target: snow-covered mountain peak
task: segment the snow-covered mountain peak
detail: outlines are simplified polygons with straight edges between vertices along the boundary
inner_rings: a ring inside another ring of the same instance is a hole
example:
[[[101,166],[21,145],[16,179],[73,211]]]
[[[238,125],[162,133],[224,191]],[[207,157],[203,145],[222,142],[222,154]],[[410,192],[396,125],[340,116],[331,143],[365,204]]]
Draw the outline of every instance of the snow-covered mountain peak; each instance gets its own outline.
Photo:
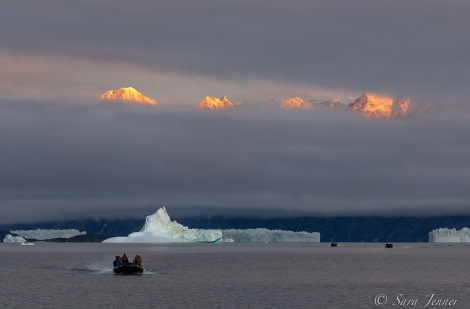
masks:
[[[132,87],[126,87],[115,90],[111,90],[107,91],[99,97],[103,100],[111,100],[124,101],[132,103],[148,104],[153,105],[157,104],[156,100],[150,98],[144,95],[134,88]]]
[[[369,118],[398,118],[406,114],[408,110],[410,102],[409,99],[400,99],[396,100],[390,96],[366,92],[349,105],[349,107],[352,111],[356,111],[364,117]]]
[[[304,99],[300,97],[296,96],[298,97],[294,97],[287,99],[281,99],[281,107],[287,109],[301,108],[306,109],[313,109],[313,104],[309,102],[304,101]]]
[[[201,100],[198,106],[199,109],[220,110],[229,107],[233,107],[234,105],[235,104],[231,103],[229,99],[225,96],[219,98],[217,97],[206,96],[205,98]]]

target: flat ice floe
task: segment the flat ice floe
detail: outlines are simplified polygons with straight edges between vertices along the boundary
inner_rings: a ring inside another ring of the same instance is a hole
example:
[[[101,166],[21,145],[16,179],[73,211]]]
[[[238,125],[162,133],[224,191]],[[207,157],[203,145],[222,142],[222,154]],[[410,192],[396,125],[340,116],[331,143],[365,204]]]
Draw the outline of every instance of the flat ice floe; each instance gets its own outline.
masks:
[[[34,230],[13,230],[9,232],[20,236],[27,239],[41,240],[45,240],[57,238],[70,238],[75,236],[87,234],[85,231],[81,232],[75,229],[64,229],[60,230],[50,229],[38,229]]]
[[[222,230],[224,241],[243,242],[320,242],[320,233],[316,232],[297,232],[281,230],[273,230],[262,228],[255,229],[230,229]]]

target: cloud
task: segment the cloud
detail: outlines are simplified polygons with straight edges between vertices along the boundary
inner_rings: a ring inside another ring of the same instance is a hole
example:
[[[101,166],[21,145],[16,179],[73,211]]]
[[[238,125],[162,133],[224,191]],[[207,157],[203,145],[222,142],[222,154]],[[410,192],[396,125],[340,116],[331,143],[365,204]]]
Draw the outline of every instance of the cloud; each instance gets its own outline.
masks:
[[[120,74],[129,76],[126,66],[137,66],[154,74],[174,74],[201,77],[229,84],[247,79],[286,85],[324,89],[348,89],[354,93],[369,91],[407,97],[464,103],[468,95],[470,41],[464,40],[470,21],[470,3],[456,2],[443,4],[438,1],[395,1],[388,3],[369,0],[329,2],[321,1],[295,1],[287,3],[232,1],[221,3],[182,0],[168,3],[140,0],[130,4],[126,1],[78,2],[72,5],[53,0],[43,1],[39,4],[19,0],[1,2],[0,7],[0,26],[3,30],[1,51],[10,54],[21,53],[45,57],[63,57],[72,61],[91,61],[100,64],[95,68],[99,72],[101,66],[121,64]],[[212,89],[205,89],[204,93],[213,93]],[[106,89],[123,85],[108,85]]]
[[[256,209],[265,215],[283,210],[320,214],[396,214],[462,213],[468,209],[469,162],[470,147],[468,143],[469,113],[442,112],[412,119],[393,120],[368,120],[349,112],[283,110],[279,108],[252,109],[248,107],[215,113],[99,102],[63,102],[11,101],[3,100],[0,104],[0,143],[2,150],[0,185],[0,216],[3,222],[75,216],[119,216],[123,209],[142,216],[162,205],[184,208],[189,212],[208,207],[219,213],[236,209]]]
[[[106,0],[91,2],[5,0],[0,3],[0,26],[2,30],[0,51],[0,146],[0,219],[6,221],[85,215],[118,215],[120,209],[132,209],[141,216],[162,205],[193,209],[259,209],[271,213],[284,209],[330,214],[464,212],[468,205],[468,133],[470,68],[470,41],[465,39],[470,25],[470,4],[465,2],[417,1],[380,2],[368,0],[330,2],[320,1],[228,1],[224,2],[179,0],[171,2]],[[440,109],[422,116],[405,117],[395,121],[383,119],[370,121],[347,111],[315,110],[280,110],[279,103],[282,98],[301,97],[307,102],[323,102],[336,98],[343,103],[348,103],[365,91],[410,99],[410,111],[414,103],[437,102]],[[158,108],[96,102],[101,92],[131,85],[159,102]],[[245,102],[244,108],[224,110],[216,114],[196,111],[197,103],[207,95],[226,96],[235,102]]]

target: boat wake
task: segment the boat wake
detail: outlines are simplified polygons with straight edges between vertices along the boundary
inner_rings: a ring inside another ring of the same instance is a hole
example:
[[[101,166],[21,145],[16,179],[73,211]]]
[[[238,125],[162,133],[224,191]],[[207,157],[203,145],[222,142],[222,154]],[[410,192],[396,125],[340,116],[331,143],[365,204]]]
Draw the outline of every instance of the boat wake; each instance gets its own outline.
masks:
[[[97,264],[93,264],[86,266],[86,268],[85,269],[94,274],[113,274],[112,267],[108,266],[101,265]]]
[[[80,274],[87,275],[85,274],[100,275],[115,275],[114,271],[112,266],[104,265],[105,264],[92,263],[92,264],[81,266],[71,266],[67,267],[53,266],[49,266],[43,267],[50,270],[70,272],[76,274]],[[149,275],[154,275],[158,273],[158,270],[155,268],[145,268],[145,266],[142,274]]]

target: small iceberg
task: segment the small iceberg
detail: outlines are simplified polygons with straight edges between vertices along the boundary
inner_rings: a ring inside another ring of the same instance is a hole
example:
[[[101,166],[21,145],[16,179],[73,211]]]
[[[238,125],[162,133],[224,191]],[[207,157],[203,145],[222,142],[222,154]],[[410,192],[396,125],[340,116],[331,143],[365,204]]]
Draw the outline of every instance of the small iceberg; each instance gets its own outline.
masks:
[[[7,234],[3,240],[4,243],[15,243],[24,244],[26,243],[26,239],[20,236],[14,236],[10,234]]]

